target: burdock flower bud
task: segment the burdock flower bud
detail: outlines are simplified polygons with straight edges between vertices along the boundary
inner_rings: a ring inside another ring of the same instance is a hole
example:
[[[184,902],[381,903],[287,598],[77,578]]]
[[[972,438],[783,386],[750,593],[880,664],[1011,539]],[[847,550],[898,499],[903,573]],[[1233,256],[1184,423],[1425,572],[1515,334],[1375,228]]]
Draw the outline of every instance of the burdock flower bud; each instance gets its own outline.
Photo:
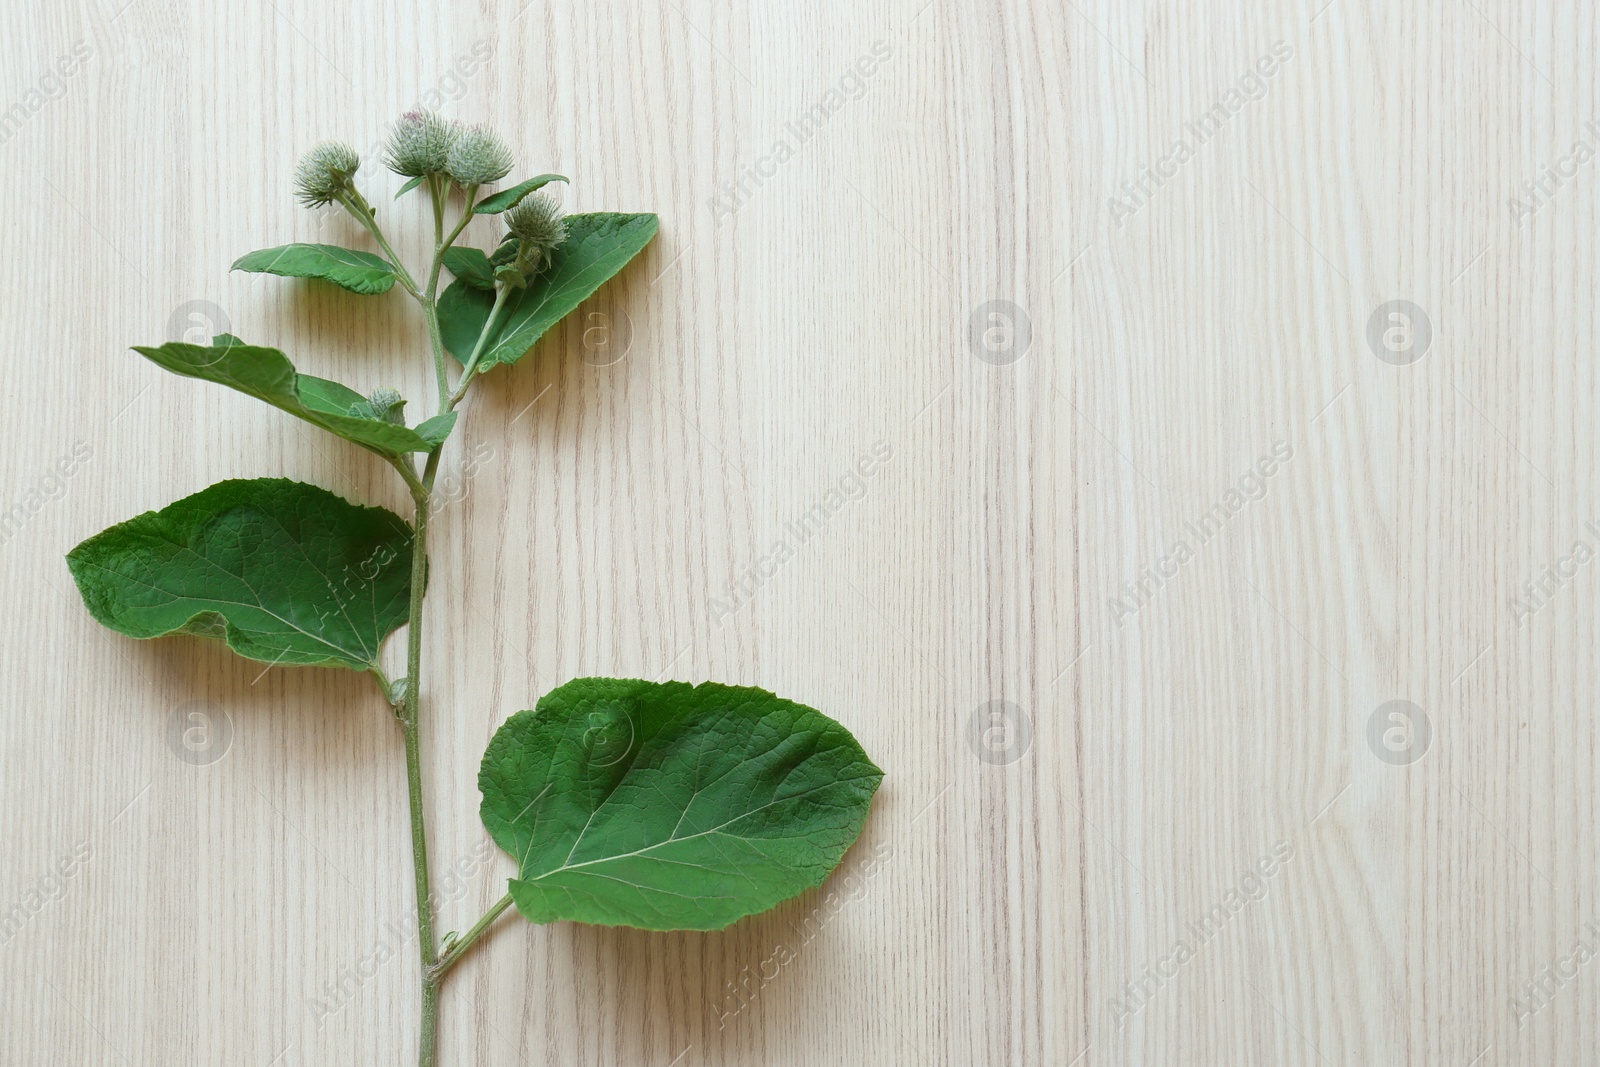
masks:
[[[359,168],[360,158],[356,151],[346,144],[334,141],[325,141],[315,146],[302,157],[297,166],[295,177],[298,198],[306,207],[318,207],[336,200],[342,195],[353,190],[352,177]]]
[[[567,229],[558,204],[553,198],[545,194],[537,194],[524,199],[506,215],[507,226],[510,232],[518,238],[520,243],[517,266],[525,270],[536,272],[548,264],[553,250],[567,239]]]
[[[459,124],[444,119],[430,111],[412,111],[403,115],[395,127],[386,146],[385,164],[396,173],[409,178],[444,173],[447,168],[451,151],[461,132]]]
[[[397,425],[404,425],[403,407],[407,403],[397,390],[385,387],[376,389],[367,400],[358,402],[352,406],[350,414],[358,417],[375,419]]]
[[[478,125],[463,129],[450,150],[447,162],[448,173],[460,185],[477,185],[495,182],[507,175],[515,164],[511,150],[499,136],[484,126]]]

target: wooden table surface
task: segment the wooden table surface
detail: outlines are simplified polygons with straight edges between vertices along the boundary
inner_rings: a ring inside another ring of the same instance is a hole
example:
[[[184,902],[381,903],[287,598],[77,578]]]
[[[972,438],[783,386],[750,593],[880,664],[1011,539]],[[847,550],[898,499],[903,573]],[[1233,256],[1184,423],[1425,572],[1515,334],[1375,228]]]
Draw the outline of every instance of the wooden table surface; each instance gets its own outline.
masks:
[[[0,1062],[255,1067],[413,1062],[417,983],[401,734],[365,675],[255,664],[196,638],[137,643],[99,628],[82,606],[61,557],[84,536],[225,478],[285,475],[399,509],[405,490],[376,458],[238,394],[168,375],[127,349],[226,327],[326,377],[425,396],[431,371],[415,306],[227,269],[244,251],[299,239],[366,246],[352,221],[293,203],[292,164],[317,139],[347,138],[370,160],[360,178],[415,263],[431,227],[375,159],[388,122],[417,103],[504,131],[529,172],[563,172],[569,210],[656,210],[663,224],[651,249],[518,366],[483,380],[446,455],[457,488],[437,521],[427,657],[427,774],[440,929],[464,929],[501,894],[512,867],[478,822],[477,764],[496,725],[568,677],[596,674],[755,683],[825,710],[847,725],[888,773],[863,837],[827,887],[720,933],[667,935],[506,920],[446,989],[444,1065],[1594,1065],[1600,1030],[1595,596],[1600,582],[1596,364],[1597,16],[1589,4],[1316,0],[1260,5],[914,1],[730,10],[709,1],[465,4],[72,0],[0,10],[0,163],[9,209],[0,237],[5,346],[0,734]]]

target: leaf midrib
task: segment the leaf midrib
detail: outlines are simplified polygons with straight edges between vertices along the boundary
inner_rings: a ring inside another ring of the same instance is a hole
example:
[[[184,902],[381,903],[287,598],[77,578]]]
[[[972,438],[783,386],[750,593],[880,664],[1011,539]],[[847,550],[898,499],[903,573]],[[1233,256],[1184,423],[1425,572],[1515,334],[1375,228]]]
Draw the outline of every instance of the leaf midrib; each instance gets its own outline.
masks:
[[[714,827],[683,837],[675,836],[634,851],[602,857],[573,864],[564,862],[561,866],[530,877],[524,876],[521,881],[536,882],[566,872],[644,855],[654,850],[712,835],[718,835],[749,842],[762,841],[807,840],[807,834],[771,837],[752,837],[722,832],[724,827],[778,804],[805,796],[816,791],[866,780],[867,776],[831,780],[781,799],[776,799],[743,812]]]

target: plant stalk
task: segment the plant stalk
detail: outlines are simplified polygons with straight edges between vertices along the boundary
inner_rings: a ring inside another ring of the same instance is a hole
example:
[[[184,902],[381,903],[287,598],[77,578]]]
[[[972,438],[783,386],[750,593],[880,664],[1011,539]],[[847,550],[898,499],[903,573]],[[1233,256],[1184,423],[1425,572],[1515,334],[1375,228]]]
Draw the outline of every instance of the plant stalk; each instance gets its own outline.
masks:
[[[463,373],[455,391],[448,396],[444,410],[452,410],[464,396],[475,373],[482,353],[495,329],[511,291],[511,285],[501,284],[498,289],[493,306],[472,352],[465,364]]]
[[[444,975],[482,936],[500,915],[512,905],[513,900],[509,891],[462,937],[449,945],[445,952],[441,954],[435,966],[435,975],[441,979]]]
[[[428,568],[426,540],[432,488],[440,452],[435,451],[430,457],[419,484],[413,474],[414,532],[408,632],[407,679],[403,722],[420,953],[423,980],[419,1067],[434,1067],[437,1058],[438,986],[433,970],[437,961],[426,834],[424,794],[421,771],[421,740],[420,736],[422,619]]]
[[[449,187],[447,181],[441,178],[429,178],[428,185],[435,221],[434,254],[427,285],[421,300],[429,327],[441,413],[453,407],[446,365],[446,357],[438,315],[437,302],[438,285],[444,254],[454,243],[472,220],[479,186],[475,184],[464,187],[465,207],[461,217],[447,236],[444,229],[445,206]]]
[[[379,226],[370,205],[358,191],[352,190],[340,197],[339,201],[373,236],[385,254],[403,288],[413,297],[422,302],[423,296],[401,259],[395,252]]]
[[[420,1067],[436,1067],[437,1057],[440,985],[438,977],[425,976],[423,983],[421,1022],[419,1039],[420,1045],[418,1062]]]
[[[407,669],[403,699],[397,709],[404,734],[422,984],[418,1067],[437,1067],[440,988],[447,971],[472,947],[513,901],[508,893],[463,938],[452,942],[441,958],[434,930],[421,763],[421,683],[422,619],[428,575],[427,537],[433,490],[442,453],[442,446],[431,453],[419,478],[409,456],[391,461],[406,483],[414,500],[413,551],[407,637]],[[485,345],[506,296],[503,291],[477,342],[465,374],[453,392],[448,385],[437,307],[437,287],[443,255],[470,222],[477,186],[466,188],[467,206],[464,215],[446,236],[443,215],[448,186],[439,178],[429,178],[428,187],[435,211],[435,251],[426,290],[420,290],[384,237],[364,199],[357,194],[345,199],[345,205],[368,227],[394,265],[402,285],[419,300],[428,324],[440,395],[440,412],[452,410],[466,394],[477,357]],[[394,686],[376,665],[372,670],[387,698],[394,704]]]
[[[425,299],[423,305],[429,331],[433,355],[438,395],[441,412],[449,410],[449,402],[451,394],[446,367],[444,347],[436,302],[431,299]]]

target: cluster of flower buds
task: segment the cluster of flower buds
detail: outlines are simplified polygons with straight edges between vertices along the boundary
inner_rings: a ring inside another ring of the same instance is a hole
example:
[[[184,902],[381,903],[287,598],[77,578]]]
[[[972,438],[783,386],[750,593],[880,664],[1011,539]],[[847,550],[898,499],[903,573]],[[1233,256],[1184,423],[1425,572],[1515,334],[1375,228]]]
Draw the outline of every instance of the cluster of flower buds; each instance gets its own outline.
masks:
[[[466,125],[420,109],[406,113],[397,122],[384,148],[384,163],[391,171],[414,180],[441,178],[471,189],[498,181],[511,172],[515,161],[504,139],[483,125]],[[491,262],[500,283],[521,287],[550,265],[555,249],[567,239],[567,228],[558,202],[547,194],[529,195],[504,215],[509,234]],[[329,141],[317,145],[299,161],[295,178],[300,201],[310,208],[340,201],[372,228],[371,210],[352,181],[360,165],[360,156],[345,143]],[[370,403],[375,412],[380,406],[376,394]]]
[[[444,176],[463,186],[476,186],[498,181],[511,171],[514,161],[511,150],[497,134],[482,125],[466,126],[428,111],[414,111],[404,114],[395,127],[386,146],[385,164],[396,173],[409,178]]]

